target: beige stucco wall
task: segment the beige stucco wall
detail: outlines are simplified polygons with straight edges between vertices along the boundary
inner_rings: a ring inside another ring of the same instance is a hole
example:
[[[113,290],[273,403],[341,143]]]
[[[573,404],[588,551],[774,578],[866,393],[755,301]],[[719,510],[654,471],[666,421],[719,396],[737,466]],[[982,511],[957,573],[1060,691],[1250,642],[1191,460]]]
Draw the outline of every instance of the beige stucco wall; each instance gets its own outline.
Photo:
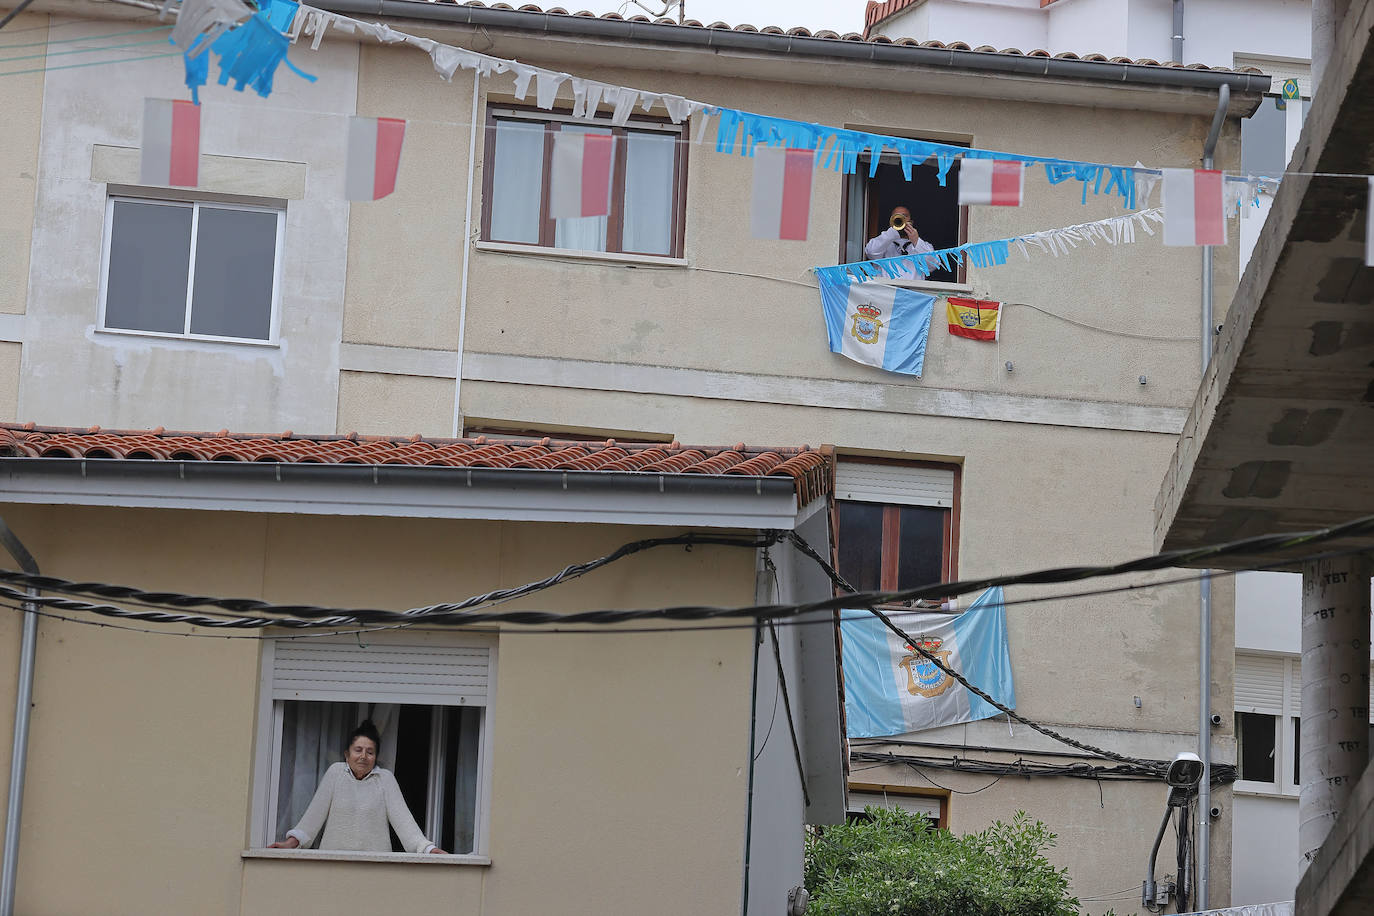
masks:
[[[41,71],[45,57],[10,65],[14,69],[33,69],[39,71],[7,77],[5,83],[5,129],[0,132],[0,161],[7,165],[0,175],[0,213],[4,213],[6,242],[0,249],[0,276],[6,279],[0,286],[0,314],[22,314],[25,309],[35,196],[37,183],[39,138],[42,121],[44,75]],[[19,54],[42,54],[47,35],[48,15],[25,12],[10,23],[6,30],[12,41],[32,45]]]
[[[365,435],[420,435],[434,437],[448,436],[452,433],[454,386],[453,380],[419,376],[344,371],[340,374],[337,431],[341,433],[356,432]]]
[[[19,913],[287,913],[368,910],[465,914],[727,912],[738,907],[744,831],[751,641],[748,631],[605,635],[501,635],[498,649],[489,866],[305,862],[240,858],[248,833],[258,680],[258,642],[141,634],[44,619],[40,627],[18,896]],[[620,527],[306,517],[10,506],[2,514],[50,574],[291,601],[402,608],[532,580],[647,533]],[[753,552],[709,549],[649,551],[520,605],[556,609],[658,605],[669,582],[675,600],[731,604],[753,597]],[[7,656],[18,641],[13,615],[0,619]],[[0,709],[13,708],[13,681],[0,683]]]

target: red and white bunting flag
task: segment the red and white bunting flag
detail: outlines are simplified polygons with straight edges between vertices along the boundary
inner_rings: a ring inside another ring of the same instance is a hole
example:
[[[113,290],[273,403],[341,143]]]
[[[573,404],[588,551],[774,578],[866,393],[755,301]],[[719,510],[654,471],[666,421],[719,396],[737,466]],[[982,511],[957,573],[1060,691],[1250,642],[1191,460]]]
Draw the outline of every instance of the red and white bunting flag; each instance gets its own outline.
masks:
[[[1374,267],[1374,175],[1368,179],[1369,185],[1369,197],[1367,201],[1366,236],[1366,254],[1365,265]]]
[[[1021,163],[1013,161],[961,158],[959,173],[959,202],[960,206],[969,205],[1019,206],[1022,202],[1023,176],[1024,169]]]
[[[550,174],[550,189],[549,216],[555,219],[605,216],[609,214],[610,187],[613,161],[614,137],[609,134],[570,131],[565,129],[555,133]]]
[[[753,238],[803,241],[807,239],[813,172],[814,154],[812,150],[758,145],[754,149],[754,167],[751,207],[751,234]]]
[[[1225,245],[1227,240],[1222,171],[1212,170],[1172,169],[1166,167],[1162,172],[1162,199],[1164,211],[1163,244],[1167,246],[1188,246]]]
[[[145,102],[140,171],[140,183],[147,185],[194,187],[198,185],[198,164],[200,144],[200,107],[191,101],[148,98]]]
[[[380,199],[392,193],[395,188],[406,123],[403,119],[360,117],[350,117],[346,170],[346,198],[351,201],[368,201]]]

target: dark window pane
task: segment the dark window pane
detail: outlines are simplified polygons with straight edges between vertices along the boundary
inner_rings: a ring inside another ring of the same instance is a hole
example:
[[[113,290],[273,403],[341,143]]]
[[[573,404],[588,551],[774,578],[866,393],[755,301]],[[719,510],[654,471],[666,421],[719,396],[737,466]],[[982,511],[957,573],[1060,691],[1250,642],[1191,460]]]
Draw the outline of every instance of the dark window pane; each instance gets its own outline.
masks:
[[[469,853],[474,851],[476,800],[482,709],[475,707],[445,708],[447,744],[444,758],[445,764],[444,785],[451,796],[445,807],[443,840],[437,844],[450,853]]]
[[[900,514],[898,589],[905,589],[943,581],[943,539],[944,521],[947,510],[933,507],[901,507]]]
[[[278,217],[277,213],[201,206],[199,215],[193,288],[191,331],[197,334],[264,340],[270,338],[272,298]]]
[[[1293,732],[1293,785],[1301,785],[1300,767],[1301,745],[1301,717],[1292,717]],[[1370,736],[1374,739],[1374,726],[1371,726]]]
[[[1238,744],[1239,778],[1259,782],[1273,782],[1275,778],[1275,760],[1276,716],[1265,714],[1236,712],[1236,731]]]
[[[880,161],[876,176],[868,178],[866,157],[860,163],[859,173],[864,199],[865,221],[856,220],[853,207],[848,218],[847,227],[850,238],[846,240],[846,251],[851,260],[863,260],[862,248],[866,242],[888,228],[891,211],[898,206],[906,206],[911,212],[920,237],[939,249],[954,247],[962,243],[960,211],[958,203],[958,169],[949,170],[944,187],[939,184],[937,166],[933,163],[913,166],[911,180],[907,181],[898,162]],[[936,269],[929,274],[929,281],[957,282],[957,271]]]
[[[190,205],[168,205],[116,200],[113,207],[104,325],[109,328],[179,333],[184,333],[187,282],[190,251],[192,209]]]
[[[859,591],[877,590],[881,583],[882,539],[883,506],[875,503],[839,501],[838,506],[838,561],[840,574]]]

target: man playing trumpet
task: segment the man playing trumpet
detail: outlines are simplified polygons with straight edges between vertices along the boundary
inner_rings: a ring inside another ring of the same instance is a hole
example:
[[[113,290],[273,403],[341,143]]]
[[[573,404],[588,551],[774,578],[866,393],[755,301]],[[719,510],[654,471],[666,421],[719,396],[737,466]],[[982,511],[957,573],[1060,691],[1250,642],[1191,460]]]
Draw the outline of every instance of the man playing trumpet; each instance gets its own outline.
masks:
[[[909,209],[905,206],[897,206],[892,210],[889,227],[877,236],[869,240],[864,247],[864,254],[869,260],[919,254],[935,250],[931,243],[921,238],[913,222]],[[922,275],[913,267],[904,265],[898,268],[898,277],[904,279],[916,279]],[[927,269],[938,269],[938,263],[931,259],[927,259]]]

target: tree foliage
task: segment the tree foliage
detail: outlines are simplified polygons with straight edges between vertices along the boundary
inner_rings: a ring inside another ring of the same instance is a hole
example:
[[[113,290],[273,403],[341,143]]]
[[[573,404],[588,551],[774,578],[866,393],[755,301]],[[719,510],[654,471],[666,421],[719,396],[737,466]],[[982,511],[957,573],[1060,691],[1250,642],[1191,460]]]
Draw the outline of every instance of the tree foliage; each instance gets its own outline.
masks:
[[[811,896],[809,916],[1078,916],[1078,900],[1070,894],[1067,869],[1056,869],[1042,854],[1055,845],[1056,837],[1044,824],[1019,811],[1009,825],[998,821],[982,832],[961,836],[930,827],[927,819],[898,810],[869,807],[868,819],[827,827],[806,839],[805,885]]]

